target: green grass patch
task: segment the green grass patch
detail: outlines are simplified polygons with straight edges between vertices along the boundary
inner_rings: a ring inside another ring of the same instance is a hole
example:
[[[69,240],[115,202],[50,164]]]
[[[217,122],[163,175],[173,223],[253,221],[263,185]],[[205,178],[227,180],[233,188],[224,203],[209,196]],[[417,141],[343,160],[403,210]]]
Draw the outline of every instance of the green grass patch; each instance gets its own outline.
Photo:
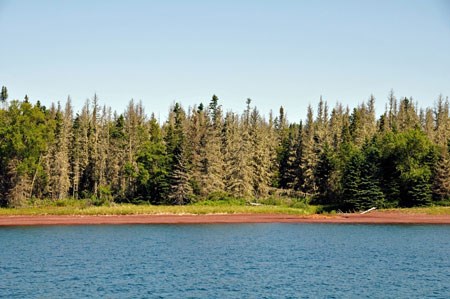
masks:
[[[404,208],[396,208],[379,210],[382,211],[390,211],[402,213],[413,214],[418,214],[439,215],[450,215],[450,206],[432,206],[428,207],[424,207]]]
[[[36,202],[20,208],[0,208],[0,215],[122,215],[145,214],[153,215],[160,214],[279,214],[308,215],[316,213],[317,207],[306,205],[274,205],[262,203],[258,206],[250,205],[247,200],[231,198],[218,200],[207,200],[183,206],[173,206],[142,204],[143,205],[123,204],[118,204],[110,203],[109,205],[97,206],[89,200],[74,200],[48,201]]]

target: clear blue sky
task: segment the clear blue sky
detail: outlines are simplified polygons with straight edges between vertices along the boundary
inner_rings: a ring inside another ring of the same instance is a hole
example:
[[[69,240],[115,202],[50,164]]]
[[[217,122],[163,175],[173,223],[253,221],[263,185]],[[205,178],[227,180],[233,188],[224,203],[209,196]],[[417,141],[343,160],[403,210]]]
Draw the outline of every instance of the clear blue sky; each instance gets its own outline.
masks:
[[[225,110],[243,111],[247,97],[266,115],[270,109],[277,111],[280,105],[284,106],[291,122],[305,118],[308,103],[316,107],[320,95],[332,105],[338,100],[353,107],[373,94],[377,100],[377,114],[382,112],[389,90],[393,88],[397,96],[412,96],[422,106],[432,105],[439,94],[450,95],[450,1],[407,0],[389,1],[239,1],[235,0],[219,1],[10,1],[0,0],[0,85],[8,86],[10,98],[23,98],[27,93],[32,101],[39,100],[48,106],[51,102],[64,101],[70,94],[77,111],[86,99],[97,93],[102,103],[122,113],[131,98],[143,101],[147,113],[153,112],[165,119],[169,106],[175,101],[180,101],[186,107],[195,103],[208,102],[213,94],[217,94]]]

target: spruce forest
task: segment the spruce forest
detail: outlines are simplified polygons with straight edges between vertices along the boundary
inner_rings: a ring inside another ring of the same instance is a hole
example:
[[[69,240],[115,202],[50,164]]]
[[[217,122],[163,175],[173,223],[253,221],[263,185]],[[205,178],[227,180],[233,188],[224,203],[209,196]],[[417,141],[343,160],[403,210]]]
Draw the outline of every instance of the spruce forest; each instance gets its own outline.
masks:
[[[69,97],[66,102],[45,107],[38,101],[34,103],[28,99],[8,101],[8,90],[3,86],[0,99],[0,206],[19,207],[30,201],[94,198],[103,202],[122,202],[181,205],[212,198],[239,198],[254,201],[264,198],[290,197],[310,203],[326,205],[345,210],[361,210],[373,207],[406,207],[448,203],[450,195],[450,127],[448,98],[439,95],[432,107],[422,109],[410,98],[396,98],[392,91],[388,97],[385,111],[376,118],[374,96],[352,109],[339,103],[332,107],[321,98],[315,107],[308,106],[306,119],[299,122],[289,122],[282,106],[277,113],[264,116],[247,99],[242,113],[226,111],[215,95],[208,103],[186,108],[177,102],[171,107],[167,120],[162,123],[153,115],[146,115],[143,104],[130,101],[125,111],[120,114],[101,104],[96,95],[85,103],[79,112],[74,111]]]

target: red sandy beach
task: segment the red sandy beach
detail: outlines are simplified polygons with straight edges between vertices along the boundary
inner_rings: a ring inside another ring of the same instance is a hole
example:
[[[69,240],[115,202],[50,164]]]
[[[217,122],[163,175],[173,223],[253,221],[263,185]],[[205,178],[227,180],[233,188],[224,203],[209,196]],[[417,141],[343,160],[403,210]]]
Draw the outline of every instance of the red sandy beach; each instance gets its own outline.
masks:
[[[411,214],[395,212],[373,212],[365,215],[357,214],[339,214],[334,216],[314,215],[306,216],[271,214],[222,214],[200,215],[122,215],[100,216],[45,215],[35,216],[0,216],[0,226],[20,226],[43,225],[90,225],[113,224],[204,224],[249,223],[306,223],[367,224],[450,224],[450,215],[439,215]]]

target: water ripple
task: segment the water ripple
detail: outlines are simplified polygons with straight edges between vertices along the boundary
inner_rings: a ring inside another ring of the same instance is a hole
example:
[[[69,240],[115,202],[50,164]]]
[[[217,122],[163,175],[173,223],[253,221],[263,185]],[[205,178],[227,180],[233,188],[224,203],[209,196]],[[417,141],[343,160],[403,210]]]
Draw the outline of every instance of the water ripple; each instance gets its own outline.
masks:
[[[450,244],[450,226],[404,226],[293,224],[243,224],[239,225],[173,225],[101,226],[10,228],[0,228],[0,298],[94,298],[98,297],[115,298],[450,298],[450,260],[447,255]]]

